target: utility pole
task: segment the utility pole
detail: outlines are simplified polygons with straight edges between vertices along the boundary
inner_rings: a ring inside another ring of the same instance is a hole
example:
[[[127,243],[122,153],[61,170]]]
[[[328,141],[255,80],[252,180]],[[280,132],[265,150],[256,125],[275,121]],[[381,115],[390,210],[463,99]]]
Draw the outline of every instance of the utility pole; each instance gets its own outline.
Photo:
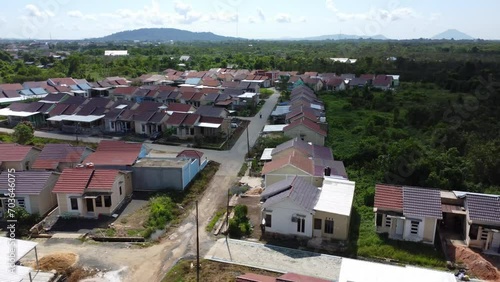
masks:
[[[249,134],[249,127],[250,123],[247,127],[247,158],[251,157],[249,155],[250,149]]]
[[[197,272],[197,282],[199,282],[200,281],[199,277],[200,271],[199,254],[199,228],[198,211],[198,201],[196,201],[196,236],[197,254],[197,262],[196,266]]]
[[[227,241],[229,229],[229,213],[230,197],[230,189],[229,187],[227,194],[227,200],[226,217],[226,241]]]

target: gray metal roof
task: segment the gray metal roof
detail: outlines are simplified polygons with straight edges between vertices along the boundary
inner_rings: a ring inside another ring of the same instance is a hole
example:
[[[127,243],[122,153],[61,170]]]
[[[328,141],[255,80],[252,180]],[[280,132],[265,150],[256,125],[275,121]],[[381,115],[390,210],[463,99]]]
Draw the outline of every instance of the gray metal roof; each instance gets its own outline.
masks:
[[[312,212],[318,200],[320,194],[320,190],[301,177],[295,177],[293,184],[291,189],[285,191],[271,197],[263,204],[263,207],[266,208],[287,198],[294,202],[298,205],[302,207],[306,210]]]
[[[261,195],[261,199],[264,200],[269,198],[286,190],[291,188],[292,184],[296,177],[292,177],[294,178],[289,178],[275,183],[271,185],[267,186]]]
[[[52,175],[59,175],[52,172],[44,171],[23,171],[14,173],[15,185],[15,193],[18,195],[38,195],[43,189],[45,185],[49,179]],[[0,174],[0,193],[7,193],[9,187],[8,184],[8,173],[4,172]]]
[[[470,219],[474,221],[479,221],[487,223],[500,224],[500,196],[495,197],[493,196],[482,195],[472,194],[466,194],[466,204],[467,210],[469,214]]]
[[[414,216],[419,217],[431,217],[439,219],[442,219],[442,213],[440,192],[439,190],[422,188],[418,187],[403,187],[403,214],[408,217]]]

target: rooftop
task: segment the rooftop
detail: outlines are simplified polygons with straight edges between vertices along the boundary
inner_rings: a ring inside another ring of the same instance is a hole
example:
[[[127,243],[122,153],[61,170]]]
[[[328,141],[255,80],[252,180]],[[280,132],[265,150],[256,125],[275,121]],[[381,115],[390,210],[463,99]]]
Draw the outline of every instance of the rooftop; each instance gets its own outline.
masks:
[[[15,175],[16,182],[15,183],[15,190],[16,194],[21,195],[38,195],[42,191],[50,177],[58,175],[58,174],[52,172],[46,171],[22,171],[20,172],[16,172]],[[8,183],[8,174],[5,170],[4,172],[0,174],[0,191],[6,194],[9,188]]]
[[[135,163],[134,167],[170,167],[181,168],[185,166],[185,165],[189,163],[189,160],[185,159],[177,158],[178,159],[164,158],[144,158],[140,160],[139,160]]]
[[[319,198],[313,210],[322,211],[330,213],[343,215],[350,216],[351,212],[355,188],[355,182],[354,182],[336,177],[325,177]]]

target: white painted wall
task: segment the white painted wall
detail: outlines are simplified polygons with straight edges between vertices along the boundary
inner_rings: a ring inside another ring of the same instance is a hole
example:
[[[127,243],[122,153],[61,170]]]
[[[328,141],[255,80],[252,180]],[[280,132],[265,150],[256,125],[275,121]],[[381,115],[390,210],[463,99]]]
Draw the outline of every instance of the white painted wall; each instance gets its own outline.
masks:
[[[272,227],[266,227],[266,232],[278,233],[286,235],[294,235],[301,236],[312,237],[312,226],[313,216],[301,207],[296,204],[292,201],[288,199],[284,199],[284,200],[269,207],[265,210],[272,210],[271,214],[272,216]],[[297,214],[305,215],[305,224],[304,233],[297,232],[297,223],[291,221],[292,215]],[[264,212],[264,217],[266,212]]]
[[[423,240],[424,228],[424,218],[422,217],[412,217],[412,219],[416,219],[420,220],[418,228],[418,233],[416,234],[411,234],[411,219],[407,218],[405,221],[404,231],[403,236],[404,240],[411,241],[421,241]]]

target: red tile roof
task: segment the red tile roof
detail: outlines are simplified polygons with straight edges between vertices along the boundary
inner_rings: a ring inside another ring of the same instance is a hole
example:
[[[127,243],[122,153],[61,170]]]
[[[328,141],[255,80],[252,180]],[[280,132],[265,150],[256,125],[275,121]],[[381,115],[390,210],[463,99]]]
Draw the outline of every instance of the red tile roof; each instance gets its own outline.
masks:
[[[304,126],[321,135],[326,136],[327,136],[327,132],[323,130],[319,124],[306,118],[301,118],[303,119],[298,119],[293,122],[284,128],[284,132],[286,132],[298,126]]]
[[[170,103],[167,107],[167,111],[179,112],[183,112],[186,113],[190,111],[192,107],[192,105],[185,104],[179,103]]]
[[[295,153],[296,152],[292,152],[292,154],[287,156],[282,157],[274,160],[274,159],[270,162],[265,163],[262,169],[262,174],[264,175],[274,171],[283,167],[287,165],[291,165],[311,175],[314,175],[314,164],[312,160]]]
[[[0,143],[0,162],[7,162],[9,161],[14,162],[21,161],[26,158],[26,157],[29,153],[34,147],[15,144]]]
[[[128,165],[133,165],[139,156],[142,148],[142,143],[129,143],[121,141],[102,140],[99,145],[95,153],[94,153],[85,159],[85,163],[92,163],[95,165],[117,165],[121,166]]]
[[[56,84],[52,86],[59,85],[76,85],[78,84],[74,79],[70,78],[52,78],[48,80],[50,84],[51,81],[54,84]]]
[[[87,187],[87,190],[112,190],[114,182],[115,182],[117,175],[118,177],[119,171],[117,170],[95,170],[90,182]]]
[[[16,91],[23,90],[23,86],[21,84],[17,83],[13,84],[0,84],[0,90],[11,91]]]
[[[181,152],[176,156],[179,157],[183,157],[192,158],[201,159],[203,157],[204,153],[196,150],[185,150]]]
[[[195,114],[188,114],[186,118],[183,123],[184,125],[188,125],[189,126],[193,125],[199,120],[200,116],[201,115]]]
[[[377,184],[375,188],[375,200],[374,207],[385,210],[390,210],[403,211],[403,190],[401,186],[387,185],[381,184]]]
[[[187,113],[184,113],[174,112],[168,119],[166,123],[166,124],[173,125],[177,126],[178,125],[182,124],[187,115]]]
[[[73,169],[65,169],[60,176],[52,192],[55,193],[68,193],[83,194],[90,180],[93,170],[84,168],[77,168]]]
[[[119,87],[114,90],[114,95],[131,95],[139,88],[135,87]]]

